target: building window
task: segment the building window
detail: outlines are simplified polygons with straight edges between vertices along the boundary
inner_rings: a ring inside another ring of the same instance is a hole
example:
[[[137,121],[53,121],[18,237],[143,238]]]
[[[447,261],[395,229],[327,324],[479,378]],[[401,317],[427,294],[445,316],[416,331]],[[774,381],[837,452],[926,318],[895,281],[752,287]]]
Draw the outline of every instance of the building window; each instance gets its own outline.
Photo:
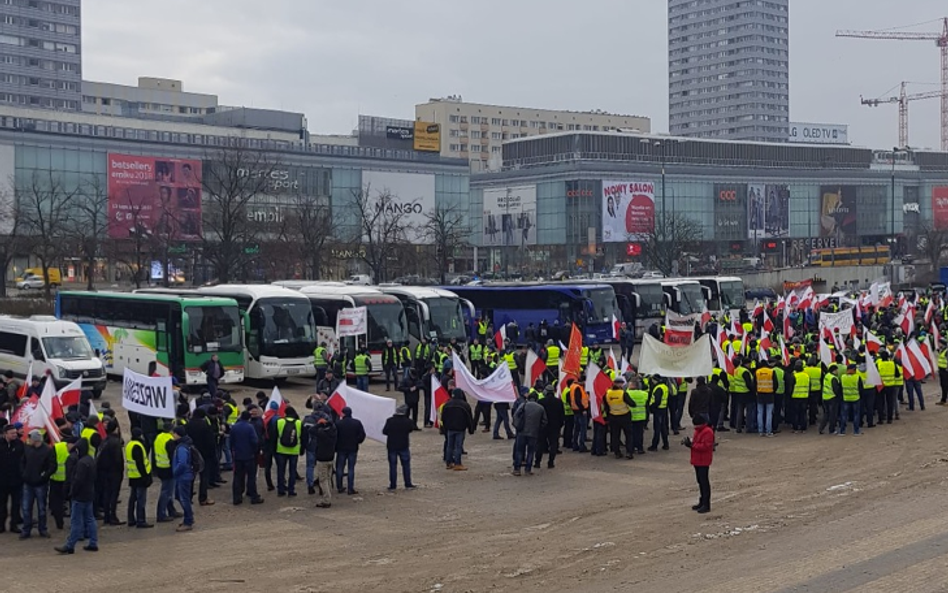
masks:
[[[459,121],[459,117],[456,115],[450,115],[449,118],[449,122],[454,123],[458,123]]]
[[[501,119],[499,118],[492,118],[491,121],[491,125],[496,126],[500,126],[501,124]]]
[[[15,25],[16,21],[15,17],[7,15],[4,15],[0,21],[4,24],[11,25]]]

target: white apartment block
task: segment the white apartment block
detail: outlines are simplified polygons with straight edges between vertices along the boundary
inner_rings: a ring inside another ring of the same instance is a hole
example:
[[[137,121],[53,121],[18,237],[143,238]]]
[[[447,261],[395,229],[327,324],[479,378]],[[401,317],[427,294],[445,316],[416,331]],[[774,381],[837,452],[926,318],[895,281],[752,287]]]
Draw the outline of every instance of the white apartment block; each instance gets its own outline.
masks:
[[[426,103],[415,106],[415,120],[441,124],[441,156],[469,160],[473,172],[499,169],[502,161],[502,143],[507,140],[565,131],[617,131],[624,130],[649,133],[651,124],[649,117],[613,114],[599,110],[593,111],[570,111],[493,105],[464,102],[460,96],[451,96],[443,98],[432,98]]]

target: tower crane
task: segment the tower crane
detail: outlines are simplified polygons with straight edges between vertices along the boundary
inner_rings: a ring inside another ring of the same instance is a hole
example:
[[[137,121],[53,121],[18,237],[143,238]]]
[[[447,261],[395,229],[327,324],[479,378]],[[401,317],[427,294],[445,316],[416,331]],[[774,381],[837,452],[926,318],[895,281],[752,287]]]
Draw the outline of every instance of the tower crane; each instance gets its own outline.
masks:
[[[921,100],[940,97],[944,98],[943,91],[934,91],[912,94],[907,94],[907,82],[902,82],[900,86],[900,92],[898,96],[872,99],[866,99],[860,96],[861,104],[872,107],[876,107],[882,104],[886,104],[897,103],[899,107],[899,120],[898,147],[905,148],[909,147],[908,138],[908,104],[910,101]]]
[[[941,88],[940,95],[935,95],[941,97],[941,147],[943,151],[948,151],[948,17],[941,19],[943,26],[941,32],[913,32],[888,30],[882,31],[864,31],[840,30],[835,33],[837,37],[896,40],[933,41],[940,50],[941,58]]]

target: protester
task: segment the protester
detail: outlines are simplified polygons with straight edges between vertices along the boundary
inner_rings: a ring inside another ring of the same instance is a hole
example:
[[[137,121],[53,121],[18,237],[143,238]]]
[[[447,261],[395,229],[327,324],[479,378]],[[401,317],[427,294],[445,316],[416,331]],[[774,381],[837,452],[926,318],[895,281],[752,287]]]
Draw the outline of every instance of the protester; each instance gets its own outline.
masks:
[[[257,471],[257,456],[260,444],[257,432],[251,422],[251,413],[245,410],[241,412],[236,423],[230,428],[230,443],[234,466],[232,488],[232,501],[234,505],[242,504],[244,493],[250,498],[251,504],[260,504],[264,502],[263,498],[258,494],[256,481]]]
[[[176,529],[177,532],[192,531],[194,523],[194,517],[192,504],[193,492],[193,483],[196,475],[204,469],[202,455],[193,445],[193,441],[184,427],[178,425],[173,432],[173,438],[175,443],[174,454],[172,465],[175,482],[176,498],[182,507],[183,521]]]
[[[342,410],[342,417],[336,423],[337,432],[336,451],[336,489],[339,494],[343,494],[343,475],[347,475],[347,484],[346,493],[350,495],[358,494],[354,487],[355,477],[355,467],[358,455],[359,446],[365,441],[366,435],[362,422],[352,417],[352,409],[345,406]]]
[[[0,534],[7,530],[7,520],[9,517],[9,530],[14,533],[20,533],[22,503],[24,446],[17,434],[17,428],[15,424],[8,424],[3,427],[3,438],[0,442]]]
[[[174,506],[175,482],[171,462],[173,456],[174,442],[172,433],[173,425],[170,421],[165,421],[161,427],[161,431],[156,437],[154,444],[154,454],[155,464],[153,474],[160,480],[160,489],[156,514],[156,522],[161,523],[170,522],[181,516],[176,510]]]
[[[521,476],[521,467],[525,468],[526,475],[532,475],[532,471],[539,438],[547,423],[546,413],[543,407],[538,403],[535,392],[531,392],[528,396],[526,402],[516,408],[514,412],[514,427],[516,431],[516,438],[514,444],[514,454],[513,475]]]
[[[474,434],[476,426],[471,408],[465,398],[464,392],[456,387],[452,393],[451,399],[443,405],[441,412],[441,426],[446,436],[446,469],[457,471],[468,471],[462,462],[463,447],[466,434]]]
[[[61,554],[74,554],[75,544],[85,537],[88,543],[82,549],[92,552],[99,551],[97,525],[94,517],[93,504],[95,493],[96,474],[95,469],[95,460],[89,453],[90,443],[85,439],[80,439],[76,446],[77,459],[67,477],[70,486],[69,491],[69,497],[71,501],[70,512],[70,531],[64,544],[54,549]]]
[[[145,448],[143,431],[139,428],[133,428],[131,440],[125,449],[126,472],[128,477],[130,490],[129,494],[127,515],[129,527],[146,528],[153,528],[153,524],[146,522],[146,510],[147,492],[152,482],[150,455]]]
[[[387,437],[386,446],[388,454],[389,476],[389,490],[397,490],[397,463],[401,461],[403,474],[404,488],[409,489],[415,489],[411,476],[411,460],[409,440],[411,432],[416,431],[416,426],[408,416],[408,406],[402,405],[396,409],[395,415],[387,419],[382,432]]]
[[[42,433],[34,428],[29,434],[28,444],[25,448],[23,456],[22,476],[23,482],[22,507],[22,528],[19,539],[25,539],[30,538],[33,524],[33,507],[35,502],[37,508],[37,525],[39,537],[50,538],[47,526],[47,498],[50,478],[57,468],[56,458],[52,448],[44,443]]]
[[[693,418],[694,430],[693,438],[685,437],[683,444],[691,449],[691,463],[694,467],[696,478],[699,488],[699,502],[691,508],[701,514],[709,513],[711,509],[711,487],[709,477],[709,471],[712,461],[715,444],[714,431],[709,427],[707,417],[702,414]]]
[[[336,424],[326,417],[322,417],[317,420],[316,439],[316,464],[317,480],[316,485],[320,495],[320,499],[316,506],[320,508],[331,508],[332,493],[334,478],[334,461],[337,442],[337,429]]]

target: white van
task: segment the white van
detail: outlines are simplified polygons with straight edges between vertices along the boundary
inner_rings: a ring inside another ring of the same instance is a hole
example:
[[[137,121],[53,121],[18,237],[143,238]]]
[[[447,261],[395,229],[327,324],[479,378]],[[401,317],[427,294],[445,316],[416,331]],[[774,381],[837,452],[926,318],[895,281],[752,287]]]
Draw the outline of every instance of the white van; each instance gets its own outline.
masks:
[[[28,319],[8,316],[0,316],[0,372],[12,371],[16,377],[25,379],[33,360],[33,375],[41,377],[49,370],[57,388],[62,388],[76,379],[82,378],[83,389],[91,391],[97,399],[105,389],[107,380],[104,365],[96,356],[84,334],[77,324],[67,321],[61,321],[52,316],[33,316]]]

